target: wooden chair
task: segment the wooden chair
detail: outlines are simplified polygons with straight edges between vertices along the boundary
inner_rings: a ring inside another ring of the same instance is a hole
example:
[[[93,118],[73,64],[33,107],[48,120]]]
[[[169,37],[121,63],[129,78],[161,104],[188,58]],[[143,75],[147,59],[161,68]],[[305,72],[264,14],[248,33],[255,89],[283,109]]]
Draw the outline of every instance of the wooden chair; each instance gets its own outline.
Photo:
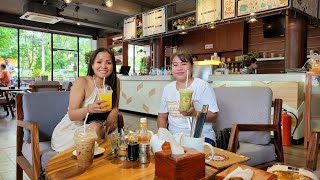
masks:
[[[4,109],[7,113],[7,117],[9,114],[9,109],[13,118],[15,115],[11,104],[10,101],[8,93],[4,91],[0,91],[0,105],[2,105]]]
[[[67,111],[69,99],[69,92],[63,91],[54,91],[50,92],[40,92],[36,93],[20,94],[16,95],[17,123],[16,150],[16,180],[22,180],[23,176],[23,172],[24,170],[31,180],[38,180],[43,172],[47,162],[51,158],[58,153],[51,149],[51,136],[54,128],[61,120]],[[122,113],[118,113],[118,128],[121,129],[124,125]]]
[[[231,131],[230,139],[229,140],[228,151],[234,152],[236,153],[238,148],[239,136],[239,131],[262,131],[273,132],[273,137],[270,142],[274,144],[274,145],[276,156],[276,160],[255,166],[258,168],[262,169],[266,169],[271,166],[276,162],[278,162],[283,163],[284,161],[283,146],[282,148],[281,123],[282,103],[282,99],[276,99],[273,103],[274,111],[273,120],[273,124],[233,124]]]
[[[309,143],[308,147],[306,163],[305,167],[310,170],[315,171],[317,168],[318,153],[319,149],[320,133],[320,131],[313,131],[309,139]]]
[[[62,89],[62,85],[57,81],[35,81],[33,85],[31,85],[31,92],[36,92],[53,91],[61,91]]]

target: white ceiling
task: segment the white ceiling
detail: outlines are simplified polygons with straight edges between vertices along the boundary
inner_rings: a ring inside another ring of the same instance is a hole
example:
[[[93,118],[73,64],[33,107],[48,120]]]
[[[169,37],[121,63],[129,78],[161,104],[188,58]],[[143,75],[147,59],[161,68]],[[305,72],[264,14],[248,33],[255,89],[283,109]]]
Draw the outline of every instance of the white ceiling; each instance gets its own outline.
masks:
[[[64,23],[74,23],[78,21],[82,22],[82,25],[110,31],[117,29],[122,30],[122,22],[125,17],[143,12],[149,9],[151,9],[168,4],[179,0],[113,0],[114,3],[112,8],[102,6],[102,0],[73,0],[73,2],[65,7],[63,11],[58,15],[65,18]],[[12,14],[20,16],[25,13],[23,8],[27,3],[32,2],[37,3],[43,5],[44,0],[0,0],[0,12]],[[51,6],[56,7],[60,9],[63,4],[63,0],[47,0],[47,6]],[[80,7],[79,11],[75,13],[75,8],[77,5]]]

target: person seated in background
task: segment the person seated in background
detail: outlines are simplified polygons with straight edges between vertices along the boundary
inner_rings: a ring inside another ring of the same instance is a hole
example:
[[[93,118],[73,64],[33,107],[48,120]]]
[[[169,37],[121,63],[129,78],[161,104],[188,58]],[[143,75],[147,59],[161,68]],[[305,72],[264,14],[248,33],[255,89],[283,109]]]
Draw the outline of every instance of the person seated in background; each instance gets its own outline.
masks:
[[[250,60],[250,64],[249,68],[250,70],[250,74],[257,74],[257,70],[258,64],[256,59],[255,58],[251,58]]]
[[[192,77],[193,67],[193,62],[191,54],[181,52],[177,52],[173,57],[171,67],[172,65],[172,75],[175,77],[176,81],[170,83],[164,87],[164,89],[160,104],[160,109],[158,115],[158,128],[167,128],[173,134],[183,132],[189,135],[190,133],[190,128],[188,124],[188,118],[193,116],[197,116],[200,112],[202,105],[209,105],[208,111],[202,133],[205,137],[205,141],[209,143],[214,146],[216,140],[215,133],[212,127],[212,123],[216,121],[217,113],[219,110],[216,101],[215,94],[213,88],[205,81],[201,79]],[[186,88],[187,85],[187,89],[193,89],[192,99],[193,103],[191,105],[190,109],[185,111],[180,105],[180,97],[179,90]]]
[[[10,73],[6,67],[6,64],[4,63],[2,63],[0,69],[1,67],[0,80],[0,87],[6,87],[11,86],[11,77]]]
[[[51,145],[52,149],[59,152],[71,147],[74,146],[74,142],[73,137],[76,130],[84,125],[84,118],[88,115],[86,123],[89,124],[89,128],[95,130],[98,140],[104,137],[106,131],[111,132],[117,129],[119,96],[120,92],[120,81],[117,77],[116,72],[116,63],[114,55],[110,49],[100,48],[93,52],[88,65],[88,71],[87,76],[82,76],[76,79],[71,89],[70,93],[69,108],[68,112],[65,116],[55,128],[52,137]],[[97,99],[98,92],[104,91],[106,86],[110,86],[113,92],[112,95],[112,109],[106,108],[105,101]]]

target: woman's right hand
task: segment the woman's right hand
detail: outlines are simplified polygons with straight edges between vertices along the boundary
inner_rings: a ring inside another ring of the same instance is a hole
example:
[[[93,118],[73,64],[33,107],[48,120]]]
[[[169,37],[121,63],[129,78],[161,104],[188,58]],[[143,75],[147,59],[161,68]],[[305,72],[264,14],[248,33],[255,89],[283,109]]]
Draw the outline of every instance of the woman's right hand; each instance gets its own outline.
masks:
[[[110,111],[111,111],[111,109],[107,109],[106,107],[107,105],[103,103],[106,101],[102,100],[97,100],[93,103],[88,105],[88,111],[90,114],[93,113],[104,113]]]

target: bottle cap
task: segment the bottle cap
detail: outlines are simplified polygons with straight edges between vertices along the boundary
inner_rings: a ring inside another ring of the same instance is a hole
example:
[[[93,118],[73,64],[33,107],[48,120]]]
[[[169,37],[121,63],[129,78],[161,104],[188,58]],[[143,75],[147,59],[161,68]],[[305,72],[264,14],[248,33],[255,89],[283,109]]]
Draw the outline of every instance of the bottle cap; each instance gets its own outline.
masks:
[[[140,118],[140,123],[147,123],[147,118]]]

